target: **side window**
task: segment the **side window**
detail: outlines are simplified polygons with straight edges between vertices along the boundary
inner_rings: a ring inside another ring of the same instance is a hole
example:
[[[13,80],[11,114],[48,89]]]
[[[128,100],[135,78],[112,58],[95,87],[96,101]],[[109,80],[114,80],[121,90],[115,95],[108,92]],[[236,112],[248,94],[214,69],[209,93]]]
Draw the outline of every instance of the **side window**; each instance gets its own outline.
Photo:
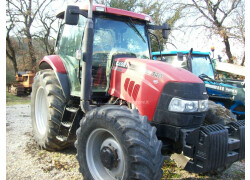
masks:
[[[86,18],[82,17],[84,16],[79,16],[79,20],[78,25],[72,26],[74,25],[68,25],[66,24],[64,25],[62,35],[58,42],[58,53],[62,55],[70,56],[75,57],[76,50],[81,49],[81,44],[83,37],[84,28],[86,23]]]

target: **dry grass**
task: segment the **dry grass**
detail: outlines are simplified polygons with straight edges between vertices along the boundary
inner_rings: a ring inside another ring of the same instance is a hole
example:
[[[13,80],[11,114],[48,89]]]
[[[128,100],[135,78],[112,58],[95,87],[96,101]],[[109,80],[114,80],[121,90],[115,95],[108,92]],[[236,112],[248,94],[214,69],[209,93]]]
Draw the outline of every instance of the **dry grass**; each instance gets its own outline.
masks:
[[[7,106],[11,105],[22,104],[30,104],[30,96],[24,96],[20,97],[9,93],[7,91],[6,94],[6,104]]]

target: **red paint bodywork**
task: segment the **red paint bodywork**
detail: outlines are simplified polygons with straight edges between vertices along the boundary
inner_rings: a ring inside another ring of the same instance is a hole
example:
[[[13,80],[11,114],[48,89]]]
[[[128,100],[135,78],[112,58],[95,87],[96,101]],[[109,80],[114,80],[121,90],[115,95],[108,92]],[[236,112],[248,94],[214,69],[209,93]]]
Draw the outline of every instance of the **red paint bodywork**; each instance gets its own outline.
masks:
[[[45,62],[49,64],[55,72],[66,74],[67,74],[67,72],[63,63],[60,57],[61,56],[55,55],[51,55],[49,56],[45,56],[39,63],[39,67],[41,64],[41,63]]]
[[[150,121],[152,121],[154,114],[159,98],[164,86],[169,82],[192,83],[203,83],[200,79],[190,72],[181,68],[176,68],[169,64],[163,62],[143,59],[127,58],[118,58],[114,61],[127,62],[128,68],[113,66],[111,76],[109,94],[113,96],[118,97],[127,101],[135,105],[140,113],[142,115],[146,115]],[[158,78],[152,74],[157,74]]]
[[[96,11],[96,7],[103,7],[105,9],[105,13],[116,14],[114,15],[122,16],[126,16],[131,17],[136,19],[145,20],[146,20],[146,16],[147,17],[149,22],[152,22],[152,18],[148,15],[141,13],[137,13],[133,12],[120,9],[108,7],[104,6],[106,5],[94,4],[93,7],[93,11]],[[86,5],[80,6],[81,11],[82,10],[88,10],[88,4],[84,4]],[[63,18],[64,11],[59,13],[58,13],[57,17],[59,17]]]
[[[146,115],[150,121],[152,121],[157,104],[162,91],[164,86],[169,82],[192,83],[203,83],[199,78],[190,72],[184,69],[180,68],[176,68],[169,64],[163,62],[151,60],[144,59],[128,58],[117,58],[114,62],[126,62],[128,66],[127,68],[115,66],[112,67],[110,86],[108,93],[113,96],[117,97],[133,104],[136,106],[141,115]],[[57,55],[53,55],[49,56],[45,56],[40,62],[39,65],[44,62],[48,63],[52,67],[55,72],[66,74],[67,72],[60,57]],[[158,76],[153,76],[153,73],[157,74]]]

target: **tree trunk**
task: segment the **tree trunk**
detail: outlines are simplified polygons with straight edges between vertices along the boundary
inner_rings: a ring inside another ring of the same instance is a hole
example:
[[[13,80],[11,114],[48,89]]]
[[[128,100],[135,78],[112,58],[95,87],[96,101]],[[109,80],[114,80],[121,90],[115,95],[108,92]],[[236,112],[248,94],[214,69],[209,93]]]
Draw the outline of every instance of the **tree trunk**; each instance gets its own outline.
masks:
[[[16,74],[18,71],[16,56],[16,53],[14,49],[10,39],[9,34],[7,34],[6,41],[7,48],[6,49],[6,54],[7,56],[11,61],[13,65],[15,72]]]
[[[227,36],[225,33],[223,37],[226,50],[226,53],[229,60],[228,62],[233,64],[234,62],[232,54],[230,49],[230,45],[228,36]]]
[[[245,51],[244,54],[241,64],[241,66],[244,66],[245,60]]]
[[[14,67],[15,73],[15,75],[18,71],[16,59],[15,57],[14,60],[12,62]]]
[[[10,58],[8,55],[7,55],[11,61],[13,65],[15,71],[15,75],[18,71],[18,70],[16,58],[15,56]]]
[[[33,66],[29,68],[32,69],[35,67],[36,67],[37,63],[36,65],[37,58],[36,60],[35,52],[32,42],[32,38],[29,32],[27,32],[27,36],[28,44],[29,55],[31,59],[31,66]]]

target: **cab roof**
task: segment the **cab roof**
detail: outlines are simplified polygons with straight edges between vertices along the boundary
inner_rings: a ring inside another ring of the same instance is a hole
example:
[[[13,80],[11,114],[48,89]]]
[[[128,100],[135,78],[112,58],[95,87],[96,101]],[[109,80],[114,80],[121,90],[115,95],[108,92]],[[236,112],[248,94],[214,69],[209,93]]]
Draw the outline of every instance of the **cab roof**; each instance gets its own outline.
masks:
[[[94,4],[93,7],[93,12],[103,12],[120,16],[127,16],[136,19],[144,20],[150,22],[152,22],[152,20],[150,16],[142,13],[137,13],[120,9],[108,7],[104,6],[106,5]],[[65,9],[61,11],[56,15],[57,18],[64,19],[64,17]],[[79,6],[80,10],[88,11],[88,4],[84,4],[84,5]],[[75,3],[74,5],[76,5]]]
[[[189,50],[187,51],[162,51],[162,55],[174,55],[172,54],[176,55],[178,53],[188,54],[190,51]],[[206,52],[196,51],[192,51],[192,54],[197,55],[210,55],[210,52]],[[160,54],[159,50],[158,52],[152,52],[152,55],[160,55]]]

